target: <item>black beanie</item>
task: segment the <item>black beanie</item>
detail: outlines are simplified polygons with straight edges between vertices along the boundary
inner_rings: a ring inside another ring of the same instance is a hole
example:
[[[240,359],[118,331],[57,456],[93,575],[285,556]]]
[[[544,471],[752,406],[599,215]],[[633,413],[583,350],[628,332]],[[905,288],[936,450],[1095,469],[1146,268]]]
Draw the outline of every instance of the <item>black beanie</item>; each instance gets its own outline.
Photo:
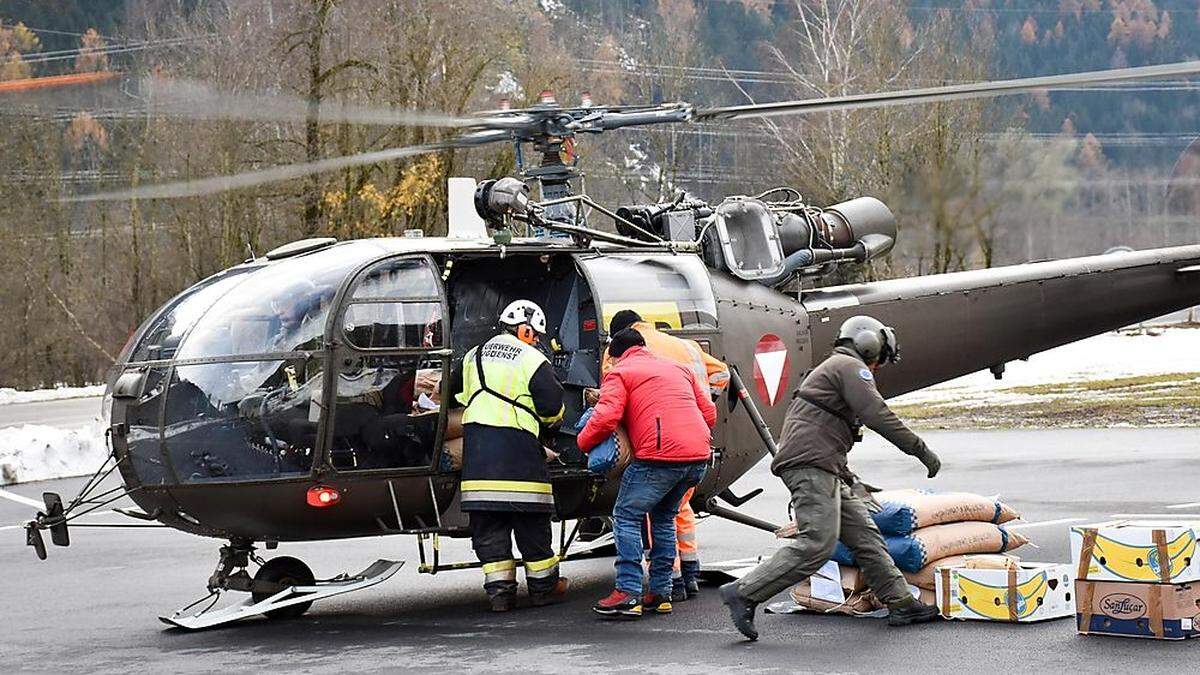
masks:
[[[614,336],[620,332],[628,328],[633,324],[643,320],[641,316],[634,310],[624,309],[617,312],[610,321],[608,332],[610,336]]]
[[[619,358],[629,349],[636,346],[645,346],[645,342],[643,336],[636,330],[631,328],[627,328],[615,334],[608,346],[608,350],[611,357],[615,358]]]

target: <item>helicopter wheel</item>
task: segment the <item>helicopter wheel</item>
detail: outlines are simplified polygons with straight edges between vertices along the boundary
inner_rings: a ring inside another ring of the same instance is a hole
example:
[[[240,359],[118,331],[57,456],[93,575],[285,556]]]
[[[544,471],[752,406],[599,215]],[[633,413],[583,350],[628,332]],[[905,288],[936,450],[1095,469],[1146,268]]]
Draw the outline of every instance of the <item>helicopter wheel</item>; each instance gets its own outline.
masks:
[[[261,566],[254,576],[254,581],[262,581],[285,585],[313,585],[315,578],[310,568],[303,562],[296,558],[288,556],[281,556],[269,560]],[[312,605],[311,601],[267,611],[266,616],[273,619],[289,619],[296,618],[304,614]],[[259,602],[273,596],[274,592],[252,591],[251,595],[254,602]]]

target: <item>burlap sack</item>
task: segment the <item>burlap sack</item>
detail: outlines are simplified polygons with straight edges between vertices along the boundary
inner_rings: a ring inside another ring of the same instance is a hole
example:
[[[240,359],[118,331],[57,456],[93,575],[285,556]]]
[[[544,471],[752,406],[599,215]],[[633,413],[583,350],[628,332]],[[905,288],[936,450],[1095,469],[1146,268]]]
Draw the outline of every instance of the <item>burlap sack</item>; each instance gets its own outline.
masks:
[[[900,570],[915,573],[931,562],[952,556],[974,553],[999,553],[1009,551],[1028,543],[1027,539],[1019,533],[1006,531],[1003,527],[991,523],[973,522],[958,522],[922,528],[909,535],[884,537],[888,552]],[[838,542],[831,559],[842,565],[857,565],[854,555],[842,542]]]
[[[465,408],[457,408],[448,411],[447,416],[445,435],[446,440],[463,437],[463,416],[465,412]]]
[[[1013,550],[1029,542],[1020,532],[1009,532],[994,524],[978,522],[957,522],[918,529],[910,536],[919,543],[922,552],[924,564],[947,557],[975,553],[997,553]]]
[[[453,439],[447,438],[443,445],[445,453],[449,456],[451,469],[456,471],[461,470],[463,462],[463,439],[461,436]]]
[[[903,572],[904,576],[909,583],[922,589],[933,591],[935,587],[936,568],[944,566],[963,567],[978,569],[1001,569],[1018,564],[1021,558],[1008,554],[973,554],[952,556],[930,562],[916,572]]]
[[[907,534],[921,528],[948,523],[972,521],[1000,524],[1019,518],[1019,513],[1000,501],[972,493],[960,492],[935,493],[912,490],[895,490],[875,493],[874,497],[882,507],[881,512],[872,516],[884,534]]]

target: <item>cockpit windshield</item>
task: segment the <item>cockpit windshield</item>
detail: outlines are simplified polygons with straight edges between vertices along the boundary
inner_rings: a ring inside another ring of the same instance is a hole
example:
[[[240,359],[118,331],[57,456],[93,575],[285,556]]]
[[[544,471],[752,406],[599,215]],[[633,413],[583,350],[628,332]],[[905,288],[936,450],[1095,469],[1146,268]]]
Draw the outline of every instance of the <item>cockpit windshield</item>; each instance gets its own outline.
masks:
[[[225,294],[200,318],[176,355],[177,359],[301,351],[319,349],[332,301],[340,284],[356,265],[380,251],[374,244],[356,242],[332,248],[317,254],[282,260],[250,275],[233,291]]]

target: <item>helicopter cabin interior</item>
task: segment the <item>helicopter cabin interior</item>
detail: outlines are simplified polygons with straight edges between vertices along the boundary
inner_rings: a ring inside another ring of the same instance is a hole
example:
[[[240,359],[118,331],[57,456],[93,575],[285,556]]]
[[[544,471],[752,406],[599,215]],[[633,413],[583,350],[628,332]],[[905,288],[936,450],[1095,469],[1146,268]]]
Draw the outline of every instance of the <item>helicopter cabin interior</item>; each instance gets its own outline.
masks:
[[[143,486],[302,478],[326,463],[339,473],[375,471],[433,473],[455,471],[454,439],[461,434],[461,406],[453,399],[464,353],[496,334],[498,313],[513,299],[536,301],[547,313],[548,333],[542,344],[566,390],[566,421],[548,442],[563,453],[559,472],[585,472],[583,458],[574,445],[574,423],[583,411],[585,388],[598,386],[602,336],[612,313],[631,307],[663,328],[678,329],[705,340],[715,336],[716,304],[706,271],[698,257],[661,253],[613,254],[540,248],[530,252],[511,249],[502,257],[492,248],[470,253],[385,253],[378,242],[349,242],[302,255],[232,269],[198,284],[173,300],[139,330],[122,356],[111,390],[118,453],[129,455],[128,469]]]

